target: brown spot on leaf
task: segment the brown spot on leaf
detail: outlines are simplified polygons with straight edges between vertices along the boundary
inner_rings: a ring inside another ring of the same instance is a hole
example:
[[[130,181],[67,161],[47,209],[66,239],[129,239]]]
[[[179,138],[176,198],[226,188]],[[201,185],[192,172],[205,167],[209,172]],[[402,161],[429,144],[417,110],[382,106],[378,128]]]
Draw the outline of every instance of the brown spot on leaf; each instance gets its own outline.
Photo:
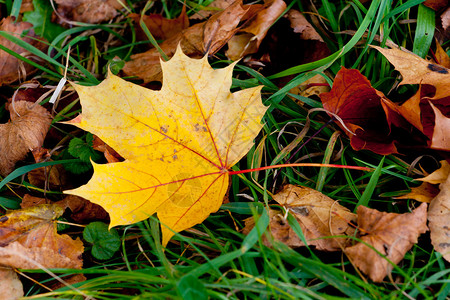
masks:
[[[434,72],[436,72],[442,74],[448,74],[448,69],[445,68],[441,66],[434,64],[429,64],[428,67],[428,69]]]

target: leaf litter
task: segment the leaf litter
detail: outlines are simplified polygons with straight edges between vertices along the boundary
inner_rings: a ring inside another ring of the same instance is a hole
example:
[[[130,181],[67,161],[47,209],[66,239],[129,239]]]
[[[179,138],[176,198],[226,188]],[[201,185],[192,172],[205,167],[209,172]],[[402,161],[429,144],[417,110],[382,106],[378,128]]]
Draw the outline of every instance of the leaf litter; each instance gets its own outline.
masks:
[[[102,152],[109,164],[95,166],[95,175],[88,185],[68,192],[82,194],[105,207],[112,219],[111,226],[134,223],[156,212],[162,222],[163,245],[175,234],[163,224],[178,232],[201,222],[225,200],[228,187],[228,169],[247,152],[261,127],[260,121],[265,111],[256,88],[232,94],[228,92],[232,67],[215,71],[207,64],[205,55],[212,56],[228,43],[227,55],[233,59],[247,58],[260,51],[262,42],[273,37],[268,35],[276,19],[288,19],[293,30],[304,39],[324,44],[322,38],[298,11],[291,10],[282,18],[286,5],[283,1],[272,1],[265,4],[244,5],[240,2],[215,1],[190,19],[208,19],[191,27],[184,8],[178,18],[169,20],[158,14],[143,15],[142,19],[155,37],[164,40],[159,47],[172,59],[160,66],[160,54],[157,49],[134,55],[123,70],[123,74],[142,78],[144,82],[163,81],[162,99],[148,101],[151,106],[144,109],[124,96],[123,86],[139,95],[155,94],[121,80],[110,74],[107,80],[97,87],[84,87],[76,84],[83,107],[83,114],[69,123],[95,133],[93,148]],[[404,197],[430,203],[427,215],[425,202],[411,213],[401,214],[386,213],[359,206],[356,215],[330,198],[309,188],[287,185],[274,198],[299,224],[308,245],[324,251],[344,251],[353,263],[376,282],[382,281],[393,268],[384,255],[396,265],[426,229],[427,216],[434,248],[449,260],[448,172],[435,180],[445,167],[444,160],[443,167],[426,178],[423,185]],[[402,136],[414,137],[412,144],[442,151],[449,151],[448,64],[448,57],[437,42],[436,61],[429,62],[404,51],[378,48],[400,72],[403,78],[402,84],[420,84],[418,92],[402,105],[397,104],[372,87],[369,81],[357,71],[343,68],[336,77],[331,91],[320,96],[331,117],[340,117],[343,122],[337,123],[348,136],[355,151],[365,149],[381,154],[402,152],[405,141]],[[18,256],[24,255],[39,263],[44,259],[51,266],[81,268],[82,242],[57,235],[54,219],[66,206],[72,210],[71,218],[80,223],[109,218],[101,206],[71,194],[56,204],[45,198],[33,197],[27,194],[23,199],[23,216],[10,218],[13,222],[4,221],[6,230],[18,227],[4,235],[8,240],[1,250],[15,251]],[[1,125],[5,132],[12,132],[12,141],[26,131],[31,131],[31,137],[19,142],[0,144],[4,158],[0,160],[2,175],[6,175],[32,149],[37,163],[49,153],[41,147],[51,121],[50,115],[40,105],[35,105],[40,115],[36,120],[25,113],[21,122],[11,114],[10,123]],[[223,100],[203,103],[198,83],[206,85],[208,76],[226,83],[216,88],[217,95],[251,95],[256,108],[242,123],[241,141],[229,140],[231,132],[239,126],[230,121],[231,109],[223,114],[213,106]],[[59,16],[66,25],[75,22],[97,23],[107,21],[117,16],[122,6],[118,1],[56,1]],[[106,104],[104,108],[125,117],[108,120],[106,116],[97,120],[94,111],[95,106],[86,94],[113,89],[128,101],[116,111]],[[287,222],[285,212],[270,209],[270,230],[274,238],[294,247],[306,246]],[[4,84],[9,84],[35,72],[34,68],[1,51],[5,64],[2,70]],[[66,185],[57,179],[63,177],[61,169],[45,167],[28,174],[29,182],[47,188],[49,177],[52,189]],[[169,108],[159,103],[171,98],[167,95],[193,95],[184,108],[188,112],[198,99],[200,111],[185,121],[170,114],[182,114],[175,107]],[[118,127],[135,130],[139,123],[151,129],[151,141],[161,149],[145,143],[135,144],[135,135],[123,130],[120,140],[113,139]],[[10,17],[2,21],[3,30],[22,33],[22,38],[35,37],[28,22],[13,22]],[[128,194],[137,194],[136,199],[145,199],[145,203],[130,204],[119,196],[105,192],[123,186]],[[4,277],[13,295],[21,296],[21,285],[14,273],[9,269]],[[156,105],[169,109],[162,113],[164,117],[149,123],[138,111],[153,110]],[[186,67],[187,84],[179,86],[180,76],[171,74],[180,72],[170,66],[181,61]],[[209,138],[217,145],[204,147],[192,156],[182,152],[203,144]],[[261,64],[276,60],[279,55],[269,56],[266,51],[259,60],[253,56],[254,62]],[[8,265],[14,260],[23,268],[32,267],[25,261],[6,258],[1,264]],[[175,49],[180,45],[186,56],[202,58],[197,65]],[[180,166],[175,166],[178,160],[193,167],[189,174]],[[314,90],[309,94],[302,94],[309,88],[307,83],[298,93],[304,96],[320,93]],[[159,199],[152,207],[141,210],[153,197]],[[148,159],[153,163],[142,169],[136,167]],[[138,24],[141,18],[139,14],[128,14]],[[444,12],[441,17],[444,30],[448,27]],[[32,129],[25,126],[27,122],[41,124]],[[68,256],[76,265],[63,265]],[[128,174],[121,169],[121,164],[133,170]],[[138,38],[147,39],[144,33],[138,28]],[[36,48],[44,50],[43,43],[37,42]],[[208,69],[207,74],[197,73],[202,68]],[[43,228],[47,228],[48,236],[42,237]],[[163,74],[166,68],[172,71],[170,75]],[[51,263],[60,258],[62,265]],[[136,173],[146,175],[136,180]],[[271,246],[270,239],[265,239],[266,245]],[[178,139],[181,132],[189,134]],[[36,210],[40,216],[34,221]],[[212,109],[203,111],[204,105]],[[16,241],[13,232],[20,236]],[[20,54],[22,49],[12,49]],[[214,116],[221,120],[216,124]],[[222,133],[228,138],[221,140]]]

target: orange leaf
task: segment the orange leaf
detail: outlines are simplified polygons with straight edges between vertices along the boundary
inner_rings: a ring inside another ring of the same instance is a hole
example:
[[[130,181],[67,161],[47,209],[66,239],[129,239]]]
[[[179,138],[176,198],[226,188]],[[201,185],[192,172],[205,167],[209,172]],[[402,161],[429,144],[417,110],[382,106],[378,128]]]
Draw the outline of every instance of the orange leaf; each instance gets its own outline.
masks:
[[[111,215],[111,226],[134,223],[146,219],[156,212],[162,224],[163,244],[166,245],[175,232],[179,232],[205,220],[209,214],[218,210],[226,194],[229,183],[228,169],[238,162],[253,145],[253,140],[262,128],[260,122],[266,110],[261,101],[259,86],[230,94],[231,79],[234,63],[225,69],[213,70],[205,57],[200,60],[190,59],[179,49],[171,60],[162,64],[164,79],[162,89],[158,91],[149,90],[125,81],[112,74],[97,87],[74,86],[80,97],[83,113],[70,123],[97,135],[121,155],[126,161],[102,165],[94,164],[94,175],[87,185],[67,192],[80,196],[100,205]]]

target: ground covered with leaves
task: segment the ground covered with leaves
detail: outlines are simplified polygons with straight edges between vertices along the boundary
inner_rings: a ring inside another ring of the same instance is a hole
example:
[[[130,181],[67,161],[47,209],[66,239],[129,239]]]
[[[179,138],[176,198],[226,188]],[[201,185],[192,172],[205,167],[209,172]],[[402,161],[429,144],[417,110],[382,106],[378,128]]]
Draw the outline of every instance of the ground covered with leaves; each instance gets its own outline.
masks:
[[[450,12],[447,1],[284,1],[246,2],[229,0],[174,2],[59,0],[8,0],[0,2],[0,81],[3,99],[0,108],[0,288],[4,299],[232,299],[447,299],[450,292],[450,69]]]

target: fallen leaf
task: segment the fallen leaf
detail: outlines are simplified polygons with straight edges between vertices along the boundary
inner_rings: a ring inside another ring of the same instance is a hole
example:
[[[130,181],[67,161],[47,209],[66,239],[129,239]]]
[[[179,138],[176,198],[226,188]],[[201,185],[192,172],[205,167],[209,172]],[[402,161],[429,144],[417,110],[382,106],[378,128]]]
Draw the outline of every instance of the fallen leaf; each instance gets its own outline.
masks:
[[[20,205],[22,209],[33,207],[44,204],[51,204],[51,201],[45,198],[38,197],[32,196],[28,194],[25,194],[22,199],[22,201]]]
[[[109,221],[109,215],[101,206],[83,198],[73,195],[69,195],[62,200],[57,202],[57,204],[64,207],[68,207],[71,211],[70,217],[77,223],[85,224],[94,221],[102,220]]]
[[[145,24],[155,39],[160,40],[165,40],[180,33],[183,30],[189,27],[189,21],[188,17],[186,13],[186,8],[184,5],[181,14],[175,19],[168,19],[159,14],[154,14],[146,15],[142,16],[142,20]],[[137,40],[148,40],[146,35],[140,26],[141,15],[139,14],[132,13],[127,16],[130,18],[137,24],[136,28]]]
[[[441,18],[442,26],[445,32],[449,32],[448,31],[450,27],[450,7],[449,7],[441,14]]]
[[[73,240],[67,235],[57,235],[55,219],[63,214],[63,209],[57,205],[53,205],[43,204],[30,208],[12,211],[11,213],[5,215],[0,218],[0,265],[10,266],[15,268],[34,269],[43,267],[50,268],[82,268],[82,263],[81,255],[83,252],[83,244],[79,238]]]
[[[286,15],[286,16],[290,22],[293,29],[295,33],[300,33],[301,39],[308,40],[317,40],[323,42],[324,42],[322,38],[301,12],[297,11],[298,10],[290,9]]]
[[[447,172],[447,178],[439,186],[440,190],[439,194],[431,201],[428,213],[428,219],[432,244],[437,252],[441,253],[446,260],[450,263],[450,192],[450,179],[449,172]]]
[[[0,267],[0,290],[2,294],[2,300],[15,300],[20,298],[24,296],[23,286],[16,273],[12,268]]]
[[[305,187],[292,185],[288,184],[283,187],[281,191],[274,195],[274,200],[284,207],[297,219],[307,242],[311,246],[315,246],[318,250],[331,251],[337,251],[342,250],[346,243],[346,238],[324,238],[326,237],[348,235],[352,235],[355,229],[350,226],[350,223],[356,221],[356,215],[352,213],[346,208],[337,203],[338,202],[313,189]],[[270,226],[272,234],[275,238],[291,246],[295,247],[304,246],[304,244],[286,221],[279,217],[271,218]]]
[[[24,78],[35,72],[36,68],[24,62],[2,50],[0,50],[0,85],[13,83],[20,78]],[[31,45],[42,51],[46,49],[46,45],[44,44],[42,39],[35,35],[32,29],[33,25],[27,22],[14,22],[14,17],[6,17],[0,23],[0,30],[19,38]],[[39,62],[37,58],[15,43],[0,35],[0,45],[1,45],[35,62]]]
[[[431,141],[430,148],[434,149],[450,151],[450,118],[443,115],[441,111],[430,101],[429,103],[432,108],[435,115],[435,123]]]
[[[357,212],[358,218],[357,222],[360,229],[360,239],[373,247],[395,264],[398,264],[403,258],[406,253],[417,241],[420,234],[425,233],[428,229],[426,225],[427,211],[427,204],[423,203],[411,213],[401,214],[382,212],[362,206],[358,207]],[[354,265],[376,282],[381,282],[393,269],[392,265],[384,258],[363,243],[357,243],[356,245],[345,248],[344,251]]]
[[[206,7],[203,9],[199,11],[190,17],[191,20],[205,19],[219,12],[224,10],[230,6],[230,5],[236,1],[237,0],[215,0]]]
[[[385,98],[384,94],[378,91],[371,86],[370,81],[357,70],[342,67],[336,76],[331,90],[327,93],[322,93],[320,97],[322,101],[324,109],[333,114],[335,114],[342,119],[344,125],[340,122],[336,122],[345,132],[349,136],[352,148],[356,150],[367,149],[379,154],[385,155],[398,152],[394,143],[394,139],[390,134],[391,131],[386,120],[386,116],[381,103],[381,99]]]
[[[443,8],[448,7],[449,1],[447,0],[425,0],[427,1],[423,2],[424,5],[431,8],[436,11],[438,11]]]
[[[32,104],[25,101],[19,101],[10,106],[10,122],[4,124],[0,124],[0,175],[5,176],[13,170],[16,162],[23,159],[30,150],[42,146],[45,137],[51,123],[51,116],[46,109],[37,104]]]
[[[252,54],[257,52],[262,41],[266,35],[269,29],[275,21],[279,18],[286,8],[286,3],[282,0],[272,0],[274,1],[267,2],[263,9],[259,12],[242,28],[238,32],[235,36],[231,37],[228,43],[228,49],[226,52],[227,57],[233,60],[237,60],[247,55]]]
[[[176,35],[168,39],[159,45],[165,54],[169,57],[173,56],[179,44],[184,53],[191,57],[198,58],[203,56],[207,53],[213,55],[233,36],[240,21],[246,12],[241,5],[241,1],[236,1],[225,10],[212,16],[209,20],[190,27]],[[157,49],[150,49],[149,51],[131,56],[131,60],[127,62],[122,70],[125,75],[130,76],[136,76],[144,80],[144,82],[158,81],[162,81],[162,75],[160,61],[160,55]]]
[[[51,166],[43,167],[31,170],[27,174],[28,179],[31,184],[38,187],[53,190],[64,189],[68,189],[73,187],[70,183],[67,177],[66,171],[62,165],[55,165]],[[32,150],[33,157],[37,163],[48,161],[52,161],[50,157],[52,156],[46,148],[39,147]]]
[[[93,149],[104,153],[106,160],[110,163],[122,161],[124,160],[116,151],[100,139],[98,136],[94,135],[93,138]]]
[[[81,98],[82,114],[69,123],[77,126],[98,136],[125,158],[124,162],[100,165],[94,163],[94,175],[87,185],[67,192],[90,200],[100,205],[111,215],[110,227],[138,222],[147,218],[156,212],[162,224],[163,245],[166,245],[174,233],[169,228],[176,232],[189,228],[205,220],[209,214],[218,210],[228,189],[229,181],[228,169],[240,160],[253,145],[253,140],[262,128],[260,122],[266,110],[261,101],[259,86],[230,94],[233,64],[223,69],[213,70],[208,63],[206,56],[199,60],[190,59],[179,49],[169,62],[162,62],[164,79],[161,91],[152,91],[125,81],[111,74],[100,85],[93,87],[73,85]]]
[[[108,21],[120,14],[116,11],[124,7],[120,2],[121,1],[113,0],[54,0],[57,5],[57,11],[60,17],[70,21],[74,21],[87,23],[91,23],[95,24],[103,22]]]
[[[439,189],[432,184],[425,182],[423,182],[420,186],[416,187],[412,187],[410,192],[407,194],[397,197],[394,198],[397,199],[412,199],[416,200],[420,202],[430,203],[433,198],[439,193]]]
[[[448,69],[449,67],[450,69],[450,58],[448,55],[436,39],[436,53],[435,53],[437,61],[438,64]]]
[[[426,84],[433,85],[436,89],[436,93],[432,99],[438,99],[446,97],[450,94],[450,75],[449,70],[441,66],[429,62],[416,55],[397,49],[387,49],[376,46],[371,46],[381,52],[394,66],[401,74],[403,78],[400,84],[402,85],[407,84]]]
[[[418,180],[432,184],[440,184],[445,182],[450,173],[450,165],[446,160],[442,160],[441,162],[440,160],[441,166],[438,170],[437,170],[427,176],[426,177],[417,179]]]

